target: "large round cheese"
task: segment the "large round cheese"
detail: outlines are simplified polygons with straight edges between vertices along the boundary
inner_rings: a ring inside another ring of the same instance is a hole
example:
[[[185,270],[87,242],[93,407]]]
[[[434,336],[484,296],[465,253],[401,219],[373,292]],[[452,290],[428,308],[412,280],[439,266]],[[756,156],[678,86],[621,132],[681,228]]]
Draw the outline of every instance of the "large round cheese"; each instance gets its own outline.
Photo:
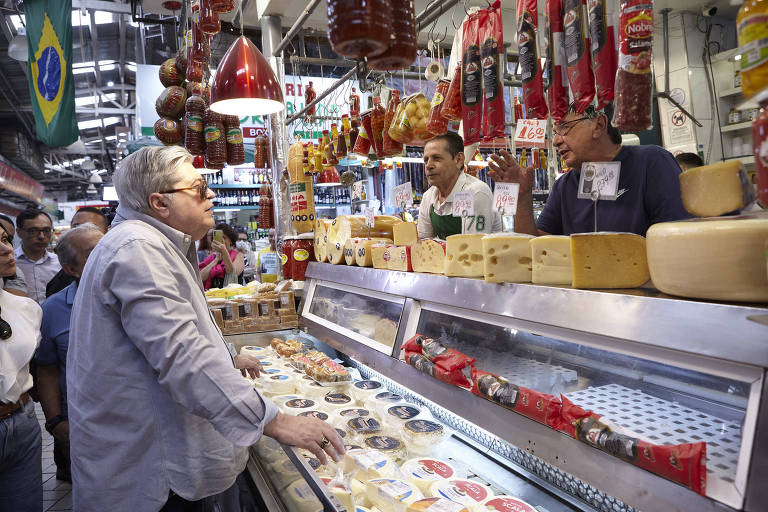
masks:
[[[430,453],[438,448],[443,441],[446,435],[444,427],[439,423],[430,420],[420,419],[415,419],[404,422],[402,429],[402,434],[409,451],[415,454],[421,454]]]
[[[266,375],[262,383],[264,391],[274,396],[279,395],[284,395],[294,393],[295,389],[295,380],[293,376],[281,372],[270,375]]]
[[[415,418],[421,414],[421,409],[418,408],[409,404],[397,404],[386,408],[385,413],[381,416],[386,425],[399,430],[402,427],[404,423]]]
[[[329,415],[325,412],[317,410],[304,410],[306,411],[298,412],[297,416],[305,417],[309,417],[321,420],[322,421],[329,421]]]
[[[296,399],[301,399],[302,397],[298,395],[294,394],[289,394],[287,395],[279,395],[272,397],[272,400],[281,412],[285,412],[283,409],[285,402]]]
[[[427,494],[434,483],[455,477],[456,473],[455,469],[448,463],[441,460],[427,457],[410,459],[401,466],[401,470],[407,480],[417,486],[423,494]]]
[[[349,409],[353,402],[351,397],[344,393],[331,392],[333,393],[328,393],[320,400],[321,408],[331,410]]]
[[[296,399],[287,401],[283,406],[285,413],[293,415],[297,415],[300,413],[312,410],[316,410],[318,404],[314,400],[302,398]]]
[[[406,512],[469,512],[469,509],[461,504],[439,497],[433,497],[431,498],[426,498],[415,502],[407,507]]]
[[[768,238],[768,216],[755,215],[751,216],[712,218],[654,224],[647,232],[647,246],[648,262],[653,283],[661,292],[686,297],[729,301],[768,302],[768,276],[766,272],[765,242]]]
[[[365,404],[367,400],[380,393],[385,390],[382,383],[371,380],[362,380],[354,383],[351,389],[352,396],[357,400],[358,404]]]
[[[386,412],[386,409],[393,405],[403,402],[404,398],[401,395],[387,391],[384,391],[377,394],[363,406],[373,409],[379,417],[383,417]]]
[[[315,399],[320,398],[326,394],[328,390],[313,379],[309,375],[305,375],[298,379],[297,380],[297,391],[305,397],[308,398]]]
[[[362,436],[362,438],[372,435],[379,434],[382,432],[382,425],[376,418],[369,416],[365,417],[355,417],[348,419],[344,425],[344,427],[352,436]]]
[[[462,504],[473,510],[481,510],[482,503],[494,496],[489,487],[473,480],[456,479],[434,482],[430,488],[429,495],[437,497],[442,497]]]
[[[488,511],[509,512],[539,512],[533,506],[517,498],[511,496],[501,495],[490,498],[483,503],[484,510]]]
[[[256,357],[257,356],[267,356],[273,352],[265,347],[253,346],[245,346],[240,349],[240,355],[247,355]]]
[[[373,435],[365,438],[362,443],[366,449],[372,449],[377,450],[385,454],[392,459],[396,461],[401,461],[404,457],[406,452],[404,443],[400,440],[391,436],[381,435]]]

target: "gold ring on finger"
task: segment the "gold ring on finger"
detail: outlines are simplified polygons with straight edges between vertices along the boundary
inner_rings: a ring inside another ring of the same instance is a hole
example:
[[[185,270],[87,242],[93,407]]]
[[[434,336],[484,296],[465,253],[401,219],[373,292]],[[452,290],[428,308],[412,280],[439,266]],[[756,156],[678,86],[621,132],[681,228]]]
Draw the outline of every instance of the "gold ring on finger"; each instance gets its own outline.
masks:
[[[327,438],[323,437],[322,441],[319,443],[321,448],[324,449],[330,444],[330,442]]]

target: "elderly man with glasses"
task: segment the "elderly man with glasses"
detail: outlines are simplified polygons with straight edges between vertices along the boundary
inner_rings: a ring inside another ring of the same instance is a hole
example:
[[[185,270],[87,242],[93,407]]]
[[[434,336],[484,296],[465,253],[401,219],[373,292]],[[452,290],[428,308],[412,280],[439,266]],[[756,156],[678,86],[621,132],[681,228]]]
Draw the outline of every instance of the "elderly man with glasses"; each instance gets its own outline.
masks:
[[[269,399],[262,396],[235,368],[258,370],[258,360],[232,356],[209,311],[200,278],[194,242],[204,237],[214,223],[212,213],[214,193],[192,165],[192,157],[183,147],[144,147],[121,162],[112,179],[121,202],[111,228],[91,253],[80,280],[73,307],[67,363],[67,380],[74,509],[82,512],[107,510],[115,507],[136,512],[167,510],[200,510],[204,498],[226,491],[245,467],[249,448],[264,435],[311,451],[324,464],[329,456],[337,461],[344,452],[343,442],[331,425],[318,419],[283,415]]]
[[[522,168],[510,153],[502,150],[499,155],[491,155],[491,177],[498,181],[520,183],[518,206],[514,221],[515,231],[539,236],[548,234],[559,235],[595,231],[595,221],[599,231],[632,232],[645,236],[647,229],[654,223],[683,219],[691,216],[683,208],[678,177],[681,171],[672,154],[657,145],[622,146],[621,133],[610,124],[611,108],[599,112],[591,106],[579,115],[572,104],[566,116],[554,125],[552,142],[559,156],[571,170],[555,182],[543,210],[535,221],[533,214],[532,187],[534,176],[534,167]],[[596,220],[594,202],[590,199],[577,199],[581,167],[585,162],[606,162],[615,161],[621,163],[616,201],[599,201]]]
[[[21,269],[27,285],[27,294],[40,305],[46,299],[46,287],[48,283],[61,269],[58,259],[54,254],[48,251],[52,239],[53,231],[52,221],[48,214],[41,210],[33,209],[28,209],[19,214],[16,219],[17,233],[21,240],[21,245],[15,250],[16,266]]]

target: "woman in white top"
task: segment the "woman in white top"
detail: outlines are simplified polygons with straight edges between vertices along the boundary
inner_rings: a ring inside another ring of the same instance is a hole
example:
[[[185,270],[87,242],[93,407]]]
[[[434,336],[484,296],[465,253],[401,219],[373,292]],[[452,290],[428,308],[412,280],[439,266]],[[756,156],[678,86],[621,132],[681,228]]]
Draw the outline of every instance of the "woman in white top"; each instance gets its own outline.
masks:
[[[0,288],[0,509],[18,512],[39,512],[42,508],[41,430],[35,413],[34,404],[27,393],[32,385],[32,378],[29,372],[29,364],[40,342],[40,332],[42,313],[40,306],[33,300],[8,293]],[[8,233],[0,226],[0,278],[4,279],[15,275],[16,268],[12,244]]]

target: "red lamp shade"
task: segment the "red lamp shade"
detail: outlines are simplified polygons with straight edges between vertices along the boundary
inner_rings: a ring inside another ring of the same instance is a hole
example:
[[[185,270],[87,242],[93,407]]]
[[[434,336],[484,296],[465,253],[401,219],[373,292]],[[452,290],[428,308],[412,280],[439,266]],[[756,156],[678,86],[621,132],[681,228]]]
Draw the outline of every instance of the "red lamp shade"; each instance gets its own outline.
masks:
[[[226,115],[266,115],[281,111],[285,108],[282,89],[272,69],[263,55],[250,40],[241,35],[230,47],[219,64],[211,85],[211,110]]]
[[[340,185],[340,175],[335,167],[326,167],[317,177],[316,186],[325,186]]]

